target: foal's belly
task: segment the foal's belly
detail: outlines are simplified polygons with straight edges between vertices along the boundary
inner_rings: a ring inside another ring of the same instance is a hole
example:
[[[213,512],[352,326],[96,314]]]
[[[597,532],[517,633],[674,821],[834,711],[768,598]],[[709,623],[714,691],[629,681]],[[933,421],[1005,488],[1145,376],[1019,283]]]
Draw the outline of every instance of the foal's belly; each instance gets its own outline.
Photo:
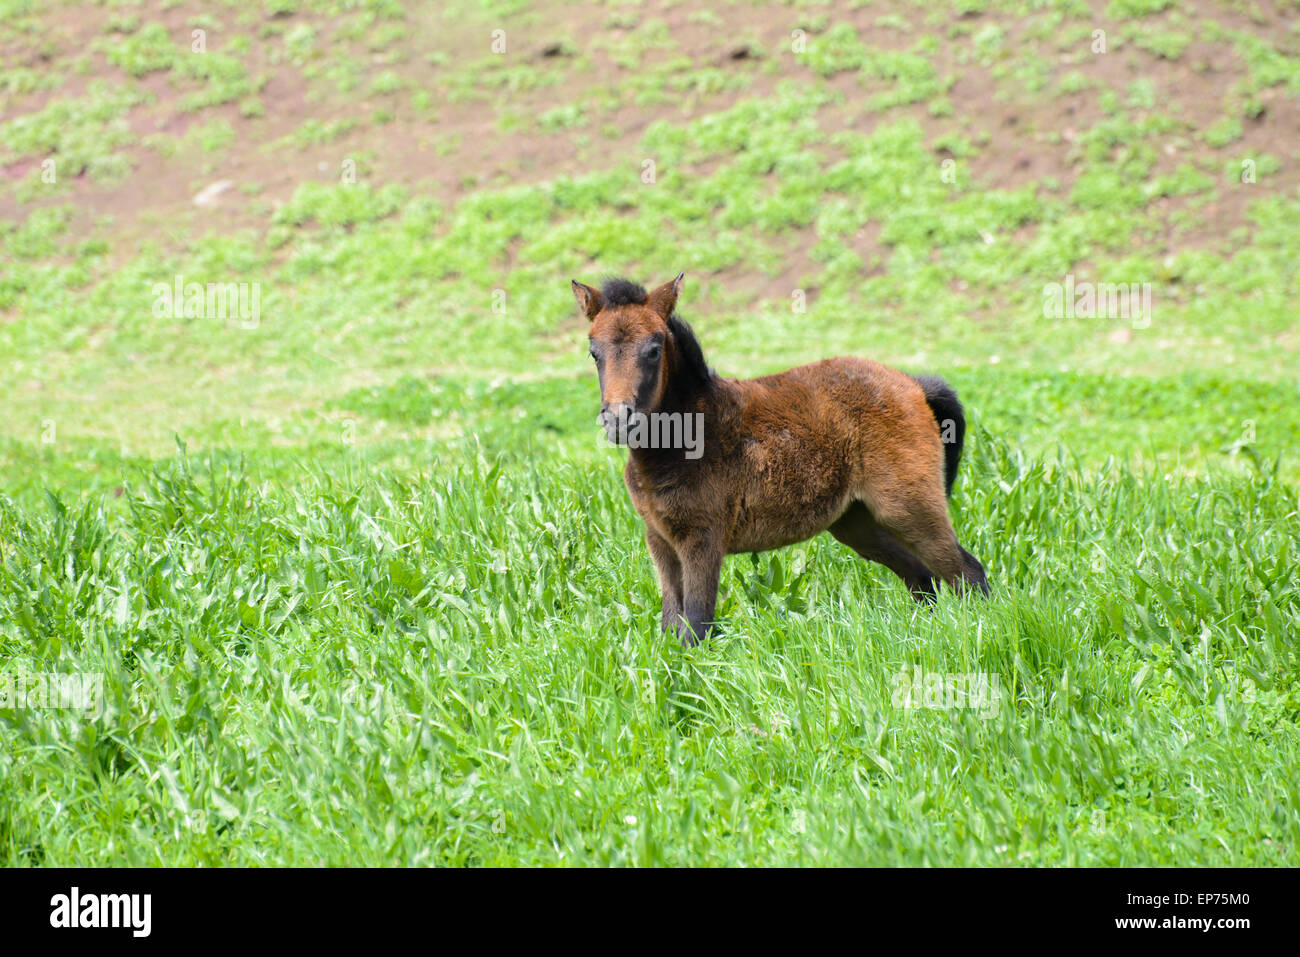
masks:
[[[843,507],[838,512],[822,521],[783,527],[738,526],[734,530],[727,549],[728,554],[766,551],[791,545],[811,538],[823,531],[838,517],[843,514]]]
[[[746,450],[749,477],[742,489],[728,544],[728,552],[764,551],[803,541],[823,531],[844,513],[850,504],[849,475],[844,463],[830,459],[817,460],[809,456],[807,446],[787,449],[769,442],[760,447],[752,446]]]

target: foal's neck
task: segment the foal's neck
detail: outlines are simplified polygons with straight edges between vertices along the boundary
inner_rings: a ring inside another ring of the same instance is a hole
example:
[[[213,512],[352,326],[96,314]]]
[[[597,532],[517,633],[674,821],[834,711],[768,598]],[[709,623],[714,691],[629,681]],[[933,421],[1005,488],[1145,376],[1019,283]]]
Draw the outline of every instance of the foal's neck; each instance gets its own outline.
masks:
[[[703,452],[699,458],[687,458],[685,448],[631,448],[629,465],[648,477],[657,476],[660,481],[694,472],[695,467],[714,458],[731,446],[738,431],[740,397],[733,384],[713,373],[705,361],[699,343],[689,326],[673,314],[666,320],[670,334],[665,352],[667,379],[661,400],[651,413],[702,417],[691,421],[691,426],[702,427]]]
[[[734,445],[741,412],[741,399],[733,383],[710,372],[708,380],[702,387],[678,391],[666,390],[664,400],[651,414],[672,414],[692,417],[691,428],[696,429],[702,443],[701,454],[695,457],[687,457],[687,448],[629,447],[629,464],[634,470],[652,481],[672,484],[691,475]],[[685,436],[686,422],[679,425]]]

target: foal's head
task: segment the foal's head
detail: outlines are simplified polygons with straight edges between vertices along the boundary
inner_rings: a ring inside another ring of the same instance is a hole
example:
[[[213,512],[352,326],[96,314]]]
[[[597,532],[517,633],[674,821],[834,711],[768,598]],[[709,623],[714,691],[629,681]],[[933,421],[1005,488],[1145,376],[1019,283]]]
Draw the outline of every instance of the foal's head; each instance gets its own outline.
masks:
[[[620,442],[624,433],[619,426],[633,413],[648,413],[662,407],[669,388],[679,344],[674,337],[674,330],[685,327],[672,315],[683,281],[683,274],[647,293],[640,285],[621,279],[607,280],[599,291],[576,281],[571,284],[579,304],[591,322],[589,334],[590,352],[596,364],[601,388],[601,421],[611,441]]]

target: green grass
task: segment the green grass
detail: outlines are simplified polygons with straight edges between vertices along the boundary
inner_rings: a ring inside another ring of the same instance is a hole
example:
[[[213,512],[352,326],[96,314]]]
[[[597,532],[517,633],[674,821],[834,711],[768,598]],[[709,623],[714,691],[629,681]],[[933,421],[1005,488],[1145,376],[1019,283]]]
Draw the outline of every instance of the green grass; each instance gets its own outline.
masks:
[[[682,32],[630,5],[588,9],[585,30],[525,2],[452,4],[426,22],[395,4],[305,0],[221,11],[201,58],[147,6],[102,13],[92,52],[53,53],[47,82],[5,60],[0,93],[26,108],[0,123],[0,164],[14,171],[19,211],[0,225],[0,661],[0,674],[102,674],[104,714],[0,703],[0,865],[523,864],[1295,865],[1300,859],[1300,575],[1300,389],[1294,376],[1300,205],[1294,140],[1262,143],[1250,104],[1295,94],[1296,59],[1283,38],[1196,25],[1238,58],[1219,116],[1194,126],[1167,74],[1093,70],[1089,8],[962,0],[939,9],[760,7],[685,18]],[[779,552],[726,560],[715,640],[688,651],[658,634],[658,586],[612,450],[594,428],[599,399],[568,281],[624,272],[653,283],[686,270],[683,310],[721,374],[751,376],[836,354],[859,354],[952,381],[973,423],[951,510],[961,541],[987,565],[993,596],[917,608],[899,583],[825,536]],[[150,209],[137,232],[84,212],[99,181],[126,182],[147,147],[198,187],[230,173],[241,188],[198,217]],[[1060,157],[1063,168],[988,185],[1012,161],[995,120],[970,110],[967,65],[994,84],[987,104],[1012,112],[1059,90],[1079,112],[1018,141]],[[1135,62],[1190,69],[1191,27],[1166,0],[1113,0],[1104,11]],[[1043,289],[1065,279],[1153,285],[1152,321],[1045,317]],[[183,281],[258,283],[261,319],[157,316],[152,288]],[[909,707],[896,693],[899,674],[995,676],[1003,694],[990,710]],[[505,180],[479,165],[480,139],[505,128],[529,150],[571,138],[582,166]],[[305,110],[266,136],[256,95],[285,61]],[[36,5],[0,0],[0,39],[41,34]],[[373,172],[401,148],[421,175],[388,181]],[[1200,218],[1239,208],[1237,228],[1207,241]],[[288,190],[250,173],[267,156],[294,173]],[[407,41],[464,21],[474,28],[426,50]],[[504,22],[515,56],[489,54],[489,32]],[[53,189],[28,170],[53,156],[61,173]],[[244,193],[258,201],[228,223],[222,211]],[[726,56],[742,34],[755,55],[735,65]],[[807,30],[806,53],[789,50],[794,26]],[[357,161],[357,183],[339,181],[344,158]]]
[[[987,561],[996,594],[986,603],[943,597],[935,610],[916,609],[901,587],[825,538],[768,557],[730,559],[723,573],[720,638],[687,652],[657,636],[654,580],[610,455],[559,457],[539,449],[486,462],[467,446],[423,475],[367,475],[362,462],[301,477],[293,488],[266,486],[230,456],[176,457],[131,481],[123,498],[0,508],[0,600],[11,669],[103,672],[107,712],[93,723],[68,712],[6,712],[2,836],[7,863],[254,864],[751,863],[1280,864],[1294,861],[1300,798],[1292,770],[1300,756],[1294,634],[1300,614],[1293,550],[1300,531],[1294,491],[1265,476],[1171,479],[1114,468],[1084,473],[1068,460],[1026,460],[982,432],[954,504],[963,540]],[[998,674],[1007,694],[994,714],[897,707],[893,676],[919,666],[929,672]],[[41,806],[58,794],[60,826],[45,826]]]

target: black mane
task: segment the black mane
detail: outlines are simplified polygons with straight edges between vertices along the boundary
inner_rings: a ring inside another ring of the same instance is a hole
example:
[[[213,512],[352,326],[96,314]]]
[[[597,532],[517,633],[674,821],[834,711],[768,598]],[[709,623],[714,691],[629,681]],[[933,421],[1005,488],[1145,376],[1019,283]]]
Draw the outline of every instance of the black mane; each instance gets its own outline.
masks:
[[[602,297],[606,306],[639,305],[645,304],[647,300],[647,292],[643,286],[622,278],[613,277],[605,280],[602,285]]]
[[[674,313],[666,322],[673,338],[681,365],[677,373],[684,393],[696,394],[710,390],[713,385],[713,371],[708,367],[698,340],[690,326]]]

